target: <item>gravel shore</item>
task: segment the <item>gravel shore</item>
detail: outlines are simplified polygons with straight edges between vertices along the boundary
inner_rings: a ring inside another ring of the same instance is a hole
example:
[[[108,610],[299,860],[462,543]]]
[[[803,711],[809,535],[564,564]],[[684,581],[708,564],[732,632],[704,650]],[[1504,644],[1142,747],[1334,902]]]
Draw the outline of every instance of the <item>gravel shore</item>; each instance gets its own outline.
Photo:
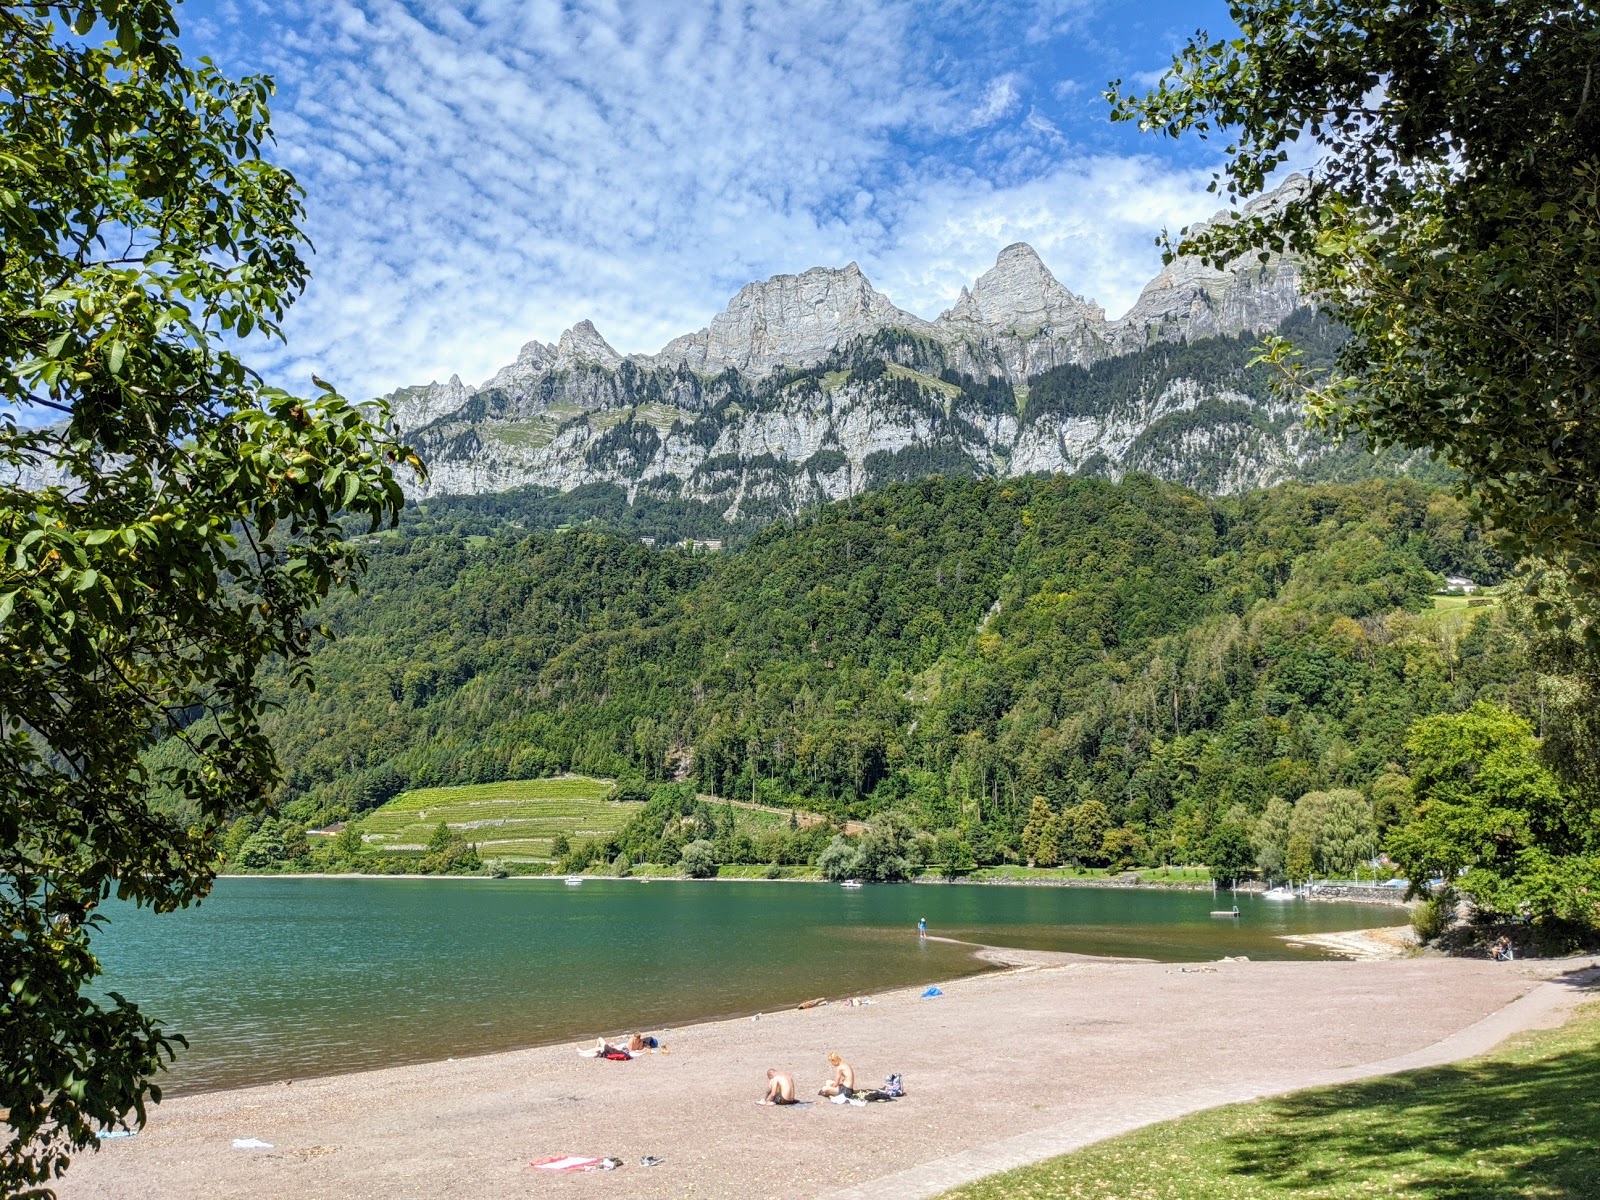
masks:
[[[894,1195],[926,1194],[996,1147],[1058,1144],[1063,1136],[1217,1097],[1281,1090],[1434,1046],[1536,988],[1553,967],[1430,958],[1355,962],[1134,963],[1006,951],[1007,971],[950,982],[936,1000],[909,989],[878,995],[870,1006],[790,1010],[666,1031],[666,1052],[622,1063],[585,1059],[559,1046],[170,1099],[155,1109],[147,1130],[80,1156],[58,1188],[62,1199],[114,1198],[558,1196],[755,1198],[829,1195],[897,1174],[907,1181]],[[860,1108],[825,1104],[785,1109],[757,1107],[768,1066],[791,1070],[808,1096],[823,1081],[831,1048],[853,1063],[865,1086],[900,1071],[908,1094],[898,1101]],[[554,1154],[616,1155],[626,1166],[612,1172],[549,1176],[528,1163]],[[258,1138],[272,1149],[233,1149],[235,1138]],[[658,1167],[639,1166],[646,1154],[664,1158]]]

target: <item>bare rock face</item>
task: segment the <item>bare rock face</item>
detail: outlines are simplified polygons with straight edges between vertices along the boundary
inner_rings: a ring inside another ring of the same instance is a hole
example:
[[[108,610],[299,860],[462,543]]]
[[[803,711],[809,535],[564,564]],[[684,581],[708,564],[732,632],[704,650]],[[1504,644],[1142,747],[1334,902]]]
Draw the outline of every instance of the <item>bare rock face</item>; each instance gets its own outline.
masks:
[[[978,331],[993,333],[1005,331],[1032,334],[1048,331],[1057,336],[1069,337],[1085,329],[1102,334],[1107,320],[1102,307],[1066,289],[1051,273],[1030,245],[1016,242],[1000,251],[994,267],[978,278],[970,290],[964,288],[957,303],[939,317],[936,323],[942,330],[956,335]]]
[[[1177,379],[1112,410],[1056,411],[1029,402],[1032,380],[1055,367],[1092,365],[1148,347],[1273,329],[1306,303],[1296,262],[1248,255],[1218,271],[1192,258],[1176,259],[1149,283],[1129,313],[1110,321],[1101,306],[1061,285],[1030,246],[1016,242],[932,323],[900,309],[874,287],[856,264],[781,275],[743,287],[705,329],[672,340],[658,355],[620,355],[587,320],[564,332],[555,346],[533,341],[479,389],[458,380],[402,389],[390,398],[402,430],[413,435],[433,474],[422,494],[496,491],[531,483],[566,490],[590,483],[613,483],[635,496],[699,498],[736,514],[752,504],[789,512],[940,463],[961,462],[976,473],[1004,475],[1034,471],[1147,470],[1208,490],[1239,490],[1289,476],[1310,451],[1297,440],[1294,415],[1270,410],[1214,380]],[[841,354],[888,329],[914,335],[859,354]],[[1244,209],[1246,216],[1295,194],[1300,180]]]
[[[464,385],[458,375],[452,375],[447,383],[436,382],[399,389],[387,397],[394,423],[403,431],[418,429],[461,408],[475,391]]]
[[[1179,257],[1169,264],[1144,288],[1132,309],[1110,327],[1115,353],[1128,353],[1158,342],[1265,331],[1273,328],[1306,302],[1299,267],[1294,260],[1272,255],[1264,264],[1255,253],[1247,253],[1218,270],[1193,257]],[[1263,215],[1300,196],[1308,185],[1302,177],[1293,176],[1276,190],[1247,204],[1239,215],[1245,218]],[[1239,218],[1226,209],[1189,230],[1192,235]]]
[[[614,369],[622,362],[622,356],[607,343],[590,321],[584,319],[561,335],[554,356],[553,369],[560,370],[580,364],[591,364]]]
[[[931,333],[932,325],[897,307],[874,288],[854,262],[842,269],[814,268],[799,275],[781,274],[763,282],[746,285],[706,329],[673,340],[660,353],[646,360],[651,366],[682,367],[712,374],[730,367],[759,378],[781,365],[810,365],[856,339],[893,326]]]
[[[528,387],[541,375],[555,367],[558,353],[556,347],[532,339],[522,347],[515,361],[502,369],[483,385],[483,389],[496,388],[512,390]]]
[[[1086,365],[1108,355],[1109,336],[1104,309],[1061,285],[1029,244],[1016,242],[1001,251],[993,268],[986,273],[934,322],[938,337],[952,348],[952,366],[979,377],[998,373],[1017,384],[1047,369],[1066,364]]]

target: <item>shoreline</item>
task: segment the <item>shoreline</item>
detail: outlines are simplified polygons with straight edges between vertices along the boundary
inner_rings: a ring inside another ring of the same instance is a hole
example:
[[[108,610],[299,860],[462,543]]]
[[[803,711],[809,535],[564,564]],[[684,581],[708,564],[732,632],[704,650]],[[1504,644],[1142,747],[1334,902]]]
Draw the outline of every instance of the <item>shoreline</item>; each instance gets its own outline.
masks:
[[[529,1161],[555,1154],[617,1155],[627,1167],[607,1176],[606,1193],[617,1200],[689,1193],[709,1200],[854,1193],[893,1182],[896,1195],[926,1198],[968,1178],[1054,1152],[1064,1137],[1088,1140],[1185,1111],[1385,1068],[1444,1050],[1516,1010],[1518,1000],[1575,963],[1529,966],[1434,958],[1365,962],[1215,962],[1198,969],[1021,952],[1028,961],[948,981],[935,1001],[911,987],[872,993],[872,1006],[782,1010],[672,1029],[665,1050],[625,1064],[581,1059],[568,1044],[169,1098],[155,1108],[145,1131],[78,1157],[58,1189],[61,1197],[235,1198],[318,1193],[352,1197],[523,1196],[532,1188],[562,1196],[590,1193],[582,1175],[534,1180]],[[808,1098],[837,1047],[867,1082],[901,1071],[908,1091],[904,1099],[861,1109],[819,1104],[788,1111],[756,1107],[767,1066],[791,1070]],[[270,1150],[234,1151],[232,1138],[270,1142]],[[647,1153],[667,1160],[654,1170],[635,1166]]]
[[[1133,882],[1115,879],[947,879],[940,877],[918,877],[894,883],[874,883],[869,886],[1041,887],[1104,890],[1197,892],[1216,891],[1259,896],[1263,887],[1225,889],[1198,883],[1155,882]],[[220,872],[215,879],[329,879],[352,880],[444,880],[494,882],[525,881],[564,881],[563,875],[461,875],[343,872],[273,872],[245,873]],[[585,874],[580,877],[585,881],[653,883],[658,882],[706,884],[808,884],[839,886],[836,882],[814,877],[769,879],[755,876],[715,876],[700,878],[677,875],[638,875],[622,876]],[[1317,903],[1343,903],[1408,908],[1415,902],[1403,900],[1397,889],[1375,889],[1372,897],[1343,894],[1322,895],[1314,893],[1301,899]]]
[[[1247,957],[1170,961],[1122,955],[1101,955],[1070,951],[1007,947],[929,933],[924,940],[964,948],[974,965],[966,972],[853,993],[825,996],[825,1007],[847,1007],[850,999],[900,993],[914,993],[931,986],[947,987],[966,981],[1055,968],[1113,965],[1158,966],[1185,974],[1213,970],[1213,964],[1254,961]],[[249,1082],[187,1088],[180,1081],[163,1088],[172,1098],[188,1098],[341,1077],[543,1050],[573,1044],[572,1034],[486,1049],[462,1051],[441,1057],[408,1058],[377,1065]],[[1311,945],[1334,954],[1330,958],[1256,961],[1324,963],[1402,958],[1410,955],[1391,952],[1369,953],[1371,945],[1392,949],[1384,934],[1412,933],[1408,927],[1395,926],[1325,934],[1276,935],[1285,942]],[[798,1003],[778,1008],[754,1008],[692,1016],[661,1028],[677,1029],[765,1019],[790,1011],[803,1011]],[[594,1034],[611,1039],[631,1035],[633,1028],[596,1029]]]

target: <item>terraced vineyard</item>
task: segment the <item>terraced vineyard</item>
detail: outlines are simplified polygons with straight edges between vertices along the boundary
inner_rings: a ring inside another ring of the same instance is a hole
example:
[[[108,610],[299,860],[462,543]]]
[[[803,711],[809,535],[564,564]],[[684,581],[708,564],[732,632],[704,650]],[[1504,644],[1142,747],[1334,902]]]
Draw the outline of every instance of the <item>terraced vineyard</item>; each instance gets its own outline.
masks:
[[[420,851],[442,820],[478,846],[484,857],[519,860],[550,858],[552,840],[561,833],[574,843],[603,838],[620,828],[640,805],[607,801],[611,781],[578,776],[555,778],[415,790],[404,793],[362,819],[361,829],[369,845],[388,852]]]

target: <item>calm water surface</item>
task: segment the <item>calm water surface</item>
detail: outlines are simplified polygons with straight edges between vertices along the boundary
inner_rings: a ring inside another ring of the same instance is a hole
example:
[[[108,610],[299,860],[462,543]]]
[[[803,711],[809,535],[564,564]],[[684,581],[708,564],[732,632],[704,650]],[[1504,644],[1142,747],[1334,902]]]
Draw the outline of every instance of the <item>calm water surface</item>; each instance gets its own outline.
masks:
[[[916,939],[915,924],[924,915],[932,934],[995,945],[1187,962],[1241,954],[1260,959],[1316,956],[1285,945],[1276,935],[1402,923],[1404,910],[1383,906],[1267,902],[1240,895],[1241,920],[1211,920],[1212,894],[1077,888],[884,886],[848,891],[832,885],[589,880],[574,889],[557,880],[261,879],[222,879],[203,906],[166,917],[115,905],[95,946],[105,968],[104,988],[118,990],[191,1040],[166,1084],[169,1092],[191,1091],[486,1052],[634,1028],[654,1028],[793,1005],[802,999],[952,978],[983,969],[966,947]]]

